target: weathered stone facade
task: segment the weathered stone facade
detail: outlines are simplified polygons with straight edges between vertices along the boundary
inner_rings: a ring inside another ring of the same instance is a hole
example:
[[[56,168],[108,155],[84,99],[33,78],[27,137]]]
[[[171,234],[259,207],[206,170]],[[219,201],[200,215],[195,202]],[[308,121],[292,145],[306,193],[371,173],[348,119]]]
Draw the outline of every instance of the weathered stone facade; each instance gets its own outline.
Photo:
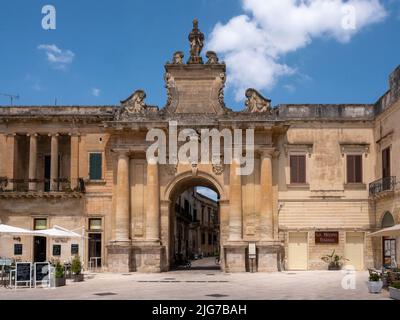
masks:
[[[230,272],[247,271],[249,263],[247,253],[249,243],[256,243],[257,251],[256,268],[260,272],[294,268],[313,269],[327,268],[320,258],[334,249],[339,255],[354,254],[353,238],[361,239],[361,259],[358,268],[379,267],[382,262],[382,240],[367,237],[368,233],[380,228],[383,214],[388,211],[400,223],[399,189],[395,182],[386,187],[382,174],[382,149],[391,148],[391,177],[400,176],[400,164],[394,160],[400,155],[400,131],[397,124],[400,120],[400,67],[390,76],[390,90],[374,104],[362,105],[280,105],[272,108],[271,102],[252,88],[246,91],[247,100],[242,112],[235,112],[226,107],[224,102],[225,66],[212,51],[207,53],[208,61],[204,63],[200,55],[203,40],[196,24],[191,39],[191,56],[188,64],[184,64],[182,51],[175,53],[171,63],[166,64],[165,82],[167,90],[167,104],[162,108],[147,105],[145,91],[138,90],[117,106],[0,107],[0,220],[5,224],[33,229],[35,218],[45,218],[49,227],[56,224],[69,229],[85,228],[86,233],[101,233],[101,256],[104,269],[116,272],[160,272],[170,269],[173,257],[171,220],[176,197],[186,189],[195,186],[209,187],[219,194],[221,269]],[[255,129],[255,169],[251,175],[240,176],[235,173],[236,161],[229,165],[197,164],[159,164],[146,158],[148,143],[145,136],[150,129],[160,128],[169,136],[169,121],[178,122],[178,129]],[[9,238],[1,240],[0,255],[32,261],[34,246],[30,237],[23,236],[19,239]],[[362,182],[347,183],[346,155],[362,155]],[[291,155],[305,155],[305,182],[291,183]],[[337,244],[316,244],[315,231],[338,231]],[[301,252],[290,252],[302,234],[305,238],[305,263],[303,267],[292,260]],[[66,244],[62,244],[61,260],[68,260],[72,254]],[[89,242],[85,241],[85,247],[78,250],[88,265]],[[90,229],[90,219],[100,219],[102,226],[94,231]],[[14,243],[23,243],[22,255],[15,256],[13,250]],[[47,245],[47,259],[52,257],[51,245],[57,240],[48,240]],[[101,163],[101,172],[91,172],[92,163]]]

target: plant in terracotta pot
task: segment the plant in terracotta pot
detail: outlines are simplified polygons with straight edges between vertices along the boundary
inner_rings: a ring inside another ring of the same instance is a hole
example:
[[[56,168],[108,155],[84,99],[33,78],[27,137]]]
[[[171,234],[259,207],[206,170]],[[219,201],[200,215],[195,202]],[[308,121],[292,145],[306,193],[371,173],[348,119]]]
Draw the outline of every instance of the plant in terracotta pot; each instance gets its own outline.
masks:
[[[55,285],[56,287],[65,286],[66,282],[64,268],[60,262],[58,260],[55,264]]]
[[[398,300],[400,300],[400,281],[396,281],[390,285],[389,288],[390,297],[393,299]]]
[[[82,264],[79,255],[76,255],[72,260],[71,267],[71,271],[73,274],[73,278],[74,282],[79,282],[84,280],[84,277],[82,273]]]
[[[343,257],[336,254],[334,249],[333,252],[330,254],[324,256],[320,258],[328,264],[328,270],[339,270],[342,268],[344,261],[348,260]]]
[[[382,289],[383,285],[383,283],[380,275],[376,273],[373,273],[369,275],[368,288],[370,293],[380,293]]]

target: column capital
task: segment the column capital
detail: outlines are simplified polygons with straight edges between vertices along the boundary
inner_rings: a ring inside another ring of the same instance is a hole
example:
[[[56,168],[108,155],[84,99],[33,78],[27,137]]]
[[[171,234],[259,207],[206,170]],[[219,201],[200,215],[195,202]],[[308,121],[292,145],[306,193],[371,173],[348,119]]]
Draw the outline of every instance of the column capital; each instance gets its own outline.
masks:
[[[261,147],[257,148],[257,151],[260,156],[260,157],[267,158],[271,158],[271,160],[274,156],[276,151],[276,148],[272,147]]]
[[[27,133],[27,136],[30,137],[38,137],[38,134],[36,133]]]
[[[59,137],[60,134],[58,133],[49,133],[48,136],[51,137]]]

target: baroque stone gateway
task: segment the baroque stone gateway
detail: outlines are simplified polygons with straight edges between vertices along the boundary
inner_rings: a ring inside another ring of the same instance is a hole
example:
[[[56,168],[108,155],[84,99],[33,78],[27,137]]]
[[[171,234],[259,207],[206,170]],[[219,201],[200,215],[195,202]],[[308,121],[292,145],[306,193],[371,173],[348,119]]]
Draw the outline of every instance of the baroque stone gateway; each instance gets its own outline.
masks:
[[[179,212],[187,221],[187,228],[191,228],[206,211],[200,206],[196,210],[190,206],[179,208],[176,201],[183,192],[197,186],[210,188],[218,194],[217,216],[212,227],[219,228],[218,236],[208,236],[206,224],[192,242],[201,241],[203,246],[212,243],[220,255],[220,268],[227,272],[245,272],[254,264],[255,271],[328,269],[321,257],[332,252],[345,256],[356,269],[379,267],[399,261],[399,239],[369,237],[368,233],[400,223],[400,199],[396,176],[400,174],[400,145],[400,66],[390,76],[390,89],[374,103],[330,105],[283,104],[275,106],[254,88],[245,92],[246,101],[242,111],[233,111],[224,104],[226,67],[215,52],[207,51],[205,63],[201,57],[205,38],[195,20],[189,36],[190,49],[188,61],[181,50],[176,52],[165,66],[166,105],[161,108],[147,104],[145,90],[137,90],[117,106],[5,106],[0,108],[0,223],[33,230],[59,226],[82,233],[86,237],[72,240],[25,236],[3,237],[0,246],[0,256],[11,257],[18,260],[41,261],[56,258],[66,262],[75,254],[79,254],[87,267],[99,266],[110,272],[159,272],[169,270],[176,262],[175,212]],[[151,142],[145,140],[151,129],[161,129],[169,137],[170,122],[176,122],[178,131],[189,128],[199,132],[203,129],[229,130],[254,129],[254,169],[250,175],[236,175],[239,161],[214,163],[159,163],[146,160],[146,151]],[[255,245],[255,261],[249,260],[249,249]],[[333,235],[328,241],[321,241],[321,235]]]

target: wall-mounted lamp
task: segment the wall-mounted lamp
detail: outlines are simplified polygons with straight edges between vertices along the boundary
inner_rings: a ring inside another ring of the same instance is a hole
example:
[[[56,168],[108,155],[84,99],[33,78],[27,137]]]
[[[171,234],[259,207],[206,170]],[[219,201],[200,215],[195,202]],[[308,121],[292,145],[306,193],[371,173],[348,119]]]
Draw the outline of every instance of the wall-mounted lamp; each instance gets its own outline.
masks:
[[[16,241],[21,242],[21,237],[13,237],[13,240]]]

